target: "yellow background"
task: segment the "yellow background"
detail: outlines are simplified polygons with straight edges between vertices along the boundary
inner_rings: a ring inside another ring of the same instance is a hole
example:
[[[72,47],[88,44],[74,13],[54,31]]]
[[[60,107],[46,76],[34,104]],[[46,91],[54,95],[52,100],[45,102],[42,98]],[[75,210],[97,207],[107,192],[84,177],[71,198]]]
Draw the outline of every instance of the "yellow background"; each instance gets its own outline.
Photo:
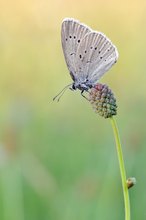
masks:
[[[145,167],[146,143],[145,139],[146,129],[145,111],[146,105],[146,0],[140,0],[83,0],[47,0],[18,0],[0,1],[0,219],[5,220],[80,220],[99,219],[124,220],[123,196],[118,164],[113,135],[109,120],[101,118],[95,114],[87,101],[80,96],[80,92],[67,91],[59,103],[53,102],[52,98],[66,85],[72,82],[66,66],[62,52],[60,34],[61,22],[66,17],[72,17],[107,35],[117,47],[119,52],[119,59],[116,65],[102,78],[101,82],[108,84],[113,91],[117,99],[118,109],[117,119],[119,127],[127,173],[127,177],[136,176],[137,184],[134,188],[130,189],[131,209],[132,220],[146,220],[145,208],[146,200],[146,182]]]

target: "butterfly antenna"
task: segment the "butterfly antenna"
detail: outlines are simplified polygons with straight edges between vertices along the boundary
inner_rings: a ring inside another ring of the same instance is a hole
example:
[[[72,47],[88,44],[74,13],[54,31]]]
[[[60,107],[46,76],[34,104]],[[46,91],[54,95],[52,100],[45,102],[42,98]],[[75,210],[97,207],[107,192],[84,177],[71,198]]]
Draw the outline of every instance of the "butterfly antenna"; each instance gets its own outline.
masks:
[[[66,86],[53,98],[53,100],[54,102],[57,97],[57,103],[59,101],[62,96],[69,86],[73,85],[71,84],[70,84]]]

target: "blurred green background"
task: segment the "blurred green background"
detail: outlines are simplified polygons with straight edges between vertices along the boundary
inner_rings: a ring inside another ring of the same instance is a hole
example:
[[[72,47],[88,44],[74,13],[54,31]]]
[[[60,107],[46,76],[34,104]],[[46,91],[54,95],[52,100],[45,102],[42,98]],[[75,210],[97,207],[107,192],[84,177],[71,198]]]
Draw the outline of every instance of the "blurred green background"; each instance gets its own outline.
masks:
[[[146,127],[145,113],[146,103],[146,0],[125,0],[121,1],[111,0],[35,0],[7,0],[0,2],[0,133],[0,220],[94,220],[101,219],[124,220],[124,211],[122,189],[118,163],[113,135],[110,120],[105,120],[94,113],[87,101],[80,96],[80,92],[67,91],[59,103],[53,102],[52,99],[63,87],[71,82],[62,52],[60,34],[61,23],[64,17],[73,17],[90,26],[94,29],[105,33],[117,47],[120,55],[118,63],[100,80],[110,86],[117,97],[118,111],[117,119],[120,131],[126,168],[127,176],[136,176],[137,184],[134,188],[130,189],[131,209],[132,220],[146,220],[145,208],[146,204],[146,176],[145,167],[146,143],[145,139]]]

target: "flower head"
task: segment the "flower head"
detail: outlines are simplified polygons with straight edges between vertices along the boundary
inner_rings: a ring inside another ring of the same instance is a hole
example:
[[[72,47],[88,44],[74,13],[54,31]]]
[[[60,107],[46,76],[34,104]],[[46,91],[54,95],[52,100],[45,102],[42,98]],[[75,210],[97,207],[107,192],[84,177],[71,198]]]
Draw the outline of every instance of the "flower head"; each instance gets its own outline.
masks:
[[[112,116],[117,114],[117,109],[116,100],[113,93],[109,87],[107,85],[103,84],[97,83],[91,90],[89,94],[89,100],[95,111],[96,112],[101,116],[105,118],[107,118],[112,117]]]

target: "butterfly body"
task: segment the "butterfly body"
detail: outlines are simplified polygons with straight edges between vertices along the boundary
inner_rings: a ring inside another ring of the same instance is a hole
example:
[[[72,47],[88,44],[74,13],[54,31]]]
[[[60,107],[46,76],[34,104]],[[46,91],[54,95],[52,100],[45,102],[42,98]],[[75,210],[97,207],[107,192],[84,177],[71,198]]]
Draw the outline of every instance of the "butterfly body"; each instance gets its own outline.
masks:
[[[79,81],[74,81],[72,85],[72,89],[74,90],[78,89],[82,91],[83,93],[83,91],[87,91],[94,86],[91,84],[90,83],[87,78],[86,81],[81,81],[77,82]]]

